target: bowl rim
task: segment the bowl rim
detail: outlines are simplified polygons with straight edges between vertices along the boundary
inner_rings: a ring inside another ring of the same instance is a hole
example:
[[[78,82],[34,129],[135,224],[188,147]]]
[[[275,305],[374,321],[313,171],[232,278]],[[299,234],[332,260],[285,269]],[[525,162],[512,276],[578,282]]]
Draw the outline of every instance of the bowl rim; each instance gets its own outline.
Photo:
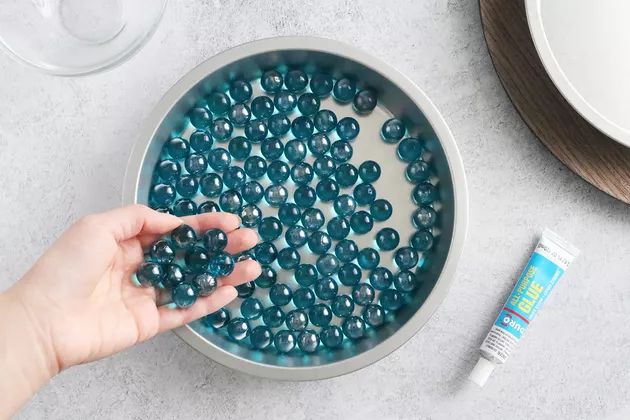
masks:
[[[387,356],[415,335],[428,321],[444,299],[454,279],[457,263],[461,255],[466,235],[468,220],[468,192],[462,160],[453,136],[444,119],[426,94],[407,77],[393,67],[357,48],[341,42],[319,37],[303,36],[286,36],[261,39],[236,46],[212,57],[198,65],[176,82],[160,100],[142,127],[129,159],[123,185],[123,205],[136,203],[140,171],[149,144],[163,119],[188,90],[214,71],[251,55],[274,51],[291,50],[317,51],[336,55],[356,62],[386,77],[400,88],[420,109],[436,134],[445,155],[452,179],[454,203],[453,232],[451,242],[443,268],[433,288],[420,308],[393,334],[372,348],[352,357],[320,366],[292,367],[269,365],[246,359],[222,349],[207,341],[186,324],[174,331],[181,339],[206,356],[223,365],[239,371],[270,379],[302,381],[326,379],[350,373],[367,366]]]

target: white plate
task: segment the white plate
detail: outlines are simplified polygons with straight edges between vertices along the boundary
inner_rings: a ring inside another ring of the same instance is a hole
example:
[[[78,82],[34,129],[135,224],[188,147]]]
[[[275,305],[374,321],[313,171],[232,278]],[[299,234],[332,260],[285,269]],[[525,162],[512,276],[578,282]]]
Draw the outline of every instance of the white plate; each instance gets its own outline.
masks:
[[[620,143],[630,147],[630,27],[627,20],[630,15],[630,1],[624,0],[525,0],[529,25],[534,43],[544,65],[552,80],[566,99],[581,115],[602,132]]]

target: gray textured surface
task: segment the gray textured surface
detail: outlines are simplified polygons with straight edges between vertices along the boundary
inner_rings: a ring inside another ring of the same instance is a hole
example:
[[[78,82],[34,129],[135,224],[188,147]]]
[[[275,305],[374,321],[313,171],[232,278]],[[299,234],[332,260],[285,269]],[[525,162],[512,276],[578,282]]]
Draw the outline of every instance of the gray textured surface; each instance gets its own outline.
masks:
[[[621,418],[630,416],[630,323],[630,289],[628,271],[630,264],[630,208],[591,187],[561,165],[530,133],[504,94],[487,54],[475,1],[383,1],[361,2],[349,1],[255,2],[172,0],[156,36],[132,60],[106,73],[82,79],[62,79],[39,75],[0,55],[0,152],[4,166],[0,232],[1,288],[9,285],[25,271],[41,251],[75,218],[118,205],[125,163],[138,126],[161,96],[184,72],[211,55],[242,42],[275,35],[304,34],[325,36],[351,43],[398,67],[425,91],[447,119],[462,152],[470,188],[470,229],[461,264],[450,294],[425,328],[398,351],[375,365],[345,377],[315,383],[285,383],[262,380],[233,372],[202,357],[169,333],[101,362],[74,368],[57,377],[24,408],[20,418],[287,418],[354,418],[514,418]],[[483,391],[466,386],[465,378],[477,359],[477,348],[519,272],[543,226],[551,227],[577,244],[583,251],[507,364],[498,369]]]

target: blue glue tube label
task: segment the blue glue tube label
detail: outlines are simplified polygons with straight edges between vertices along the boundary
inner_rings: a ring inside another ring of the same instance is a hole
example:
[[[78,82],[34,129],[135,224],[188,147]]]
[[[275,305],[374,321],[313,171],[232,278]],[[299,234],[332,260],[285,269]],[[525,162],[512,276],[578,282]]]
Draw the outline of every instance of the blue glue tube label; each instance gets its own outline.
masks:
[[[500,312],[480,348],[481,356],[469,378],[482,387],[497,364],[504,363],[523,335],[535,317],[540,308],[568,267],[579,252],[576,248],[551,231],[545,230],[507,301]]]

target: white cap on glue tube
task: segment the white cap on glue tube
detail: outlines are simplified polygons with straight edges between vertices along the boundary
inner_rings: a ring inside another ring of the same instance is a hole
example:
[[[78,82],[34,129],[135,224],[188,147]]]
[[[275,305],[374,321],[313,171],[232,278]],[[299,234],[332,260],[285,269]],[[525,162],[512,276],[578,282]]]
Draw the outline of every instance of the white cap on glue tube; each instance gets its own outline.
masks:
[[[481,356],[470,374],[469,379],[476,384],[481,387],[483,387],[492,373],[496,365],[492,362]]]

